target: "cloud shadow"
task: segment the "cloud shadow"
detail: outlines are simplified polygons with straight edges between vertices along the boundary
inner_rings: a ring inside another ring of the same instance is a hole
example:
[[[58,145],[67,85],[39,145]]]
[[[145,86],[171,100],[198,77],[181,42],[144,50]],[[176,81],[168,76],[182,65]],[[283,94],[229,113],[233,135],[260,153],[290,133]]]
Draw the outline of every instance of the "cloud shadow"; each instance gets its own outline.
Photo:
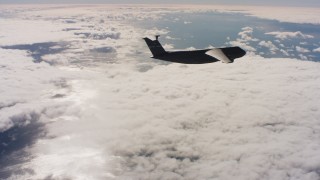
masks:
[[[27,148],[32,146],[39,138],[47,136],[46,135],[45,125],[39,121],[40,115],[34,112],[27,115],[26,114],[20,115],[15,116],[11,118],[15,125],[9,129],[2,132],[0,132],[0,143],[1,141],[0,148],[0,179],[5,179],[9,178],[15,174],[32,174],[34,173],[32,169],[26,169],[19,167],[24,163],[28,162],[32,157],[27,150]]]
[[[43,43],[25,44],[20,45],[4,46],[0,47],[4,49],[8,49],[27,50],[30,54],[33,59],[34,57],[34,62],[38,63],[43,61],[42,56],[50,54],[55,54],[63,51],[67,48],[67,44],[65,43],[49,42],[45,42]]]

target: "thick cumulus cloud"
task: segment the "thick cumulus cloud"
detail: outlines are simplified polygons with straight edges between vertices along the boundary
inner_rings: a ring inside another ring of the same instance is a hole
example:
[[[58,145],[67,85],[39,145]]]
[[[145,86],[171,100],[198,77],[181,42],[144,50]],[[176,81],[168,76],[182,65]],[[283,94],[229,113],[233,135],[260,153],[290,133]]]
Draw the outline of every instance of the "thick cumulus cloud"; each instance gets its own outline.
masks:
[[[238,34],[241,38],[242,40],[247,41],[256,41],[259,39],[253,38],[253,28],[251,27],[246,27],[242,28],[243,31],[238,33]]]
[[[271,52],[271,53],[275,53],[278,49],[271,41],[263,41],[259,42],[259,44],[260,46],[268,48]]]
[[[60,86],[60,83],[64,82],[66,77],[71,78],[72,76],[68,77],[67,73],[54,68],[45,63],[33,63],[32,58],[25,56],[28,54],[24,51],[16,50],[5,50],[0,48],[0,56],[1,60],[0,65],[0,70],[2,75],[0,79],[1,87],[1,96],[0,107],[1,113],[0,130],[5,131],[14,125],[13,119],[14,115],[20,112],[27,115],[30,109],[32,114],[32,107],[36,108],[39,104],[43,104],[39,101],[43,96],[43,99],[52,97],[56,95],[55,87]],[[61,90],[63,94],[66,90]],[[15,118],[19,120],[24,118]]]
[[[166,29],[162,29],[155,28],[148,30],[145,32],[145,34],[146,37],[152,38],[156,35],[165,35],[169,33],[170,32]],[[170,37],[169,38],[170,40]]]
[[[319,86],[314,82],[319,80],[317,73],[318,64],[284,59],[265,60],[255,57],[256,62],[247,58],[230,66],[219,64],[191,66],[173,64],[163,67],[157,67],[143,74],[130,75],[112,81],[117,82],[121,79],[120,87],[113,86],[109,91],[115,98],[112,103],[114,118],[122,121],[120,138],[114,140],[111,148],[113,153],[121,159],[120,163],[125,171],[119,173],[120,177],[133,177],[139,179],[157,178],[170,179],[208,179],[212,178],[223,179],[282,179],[288,176],[299,179],[318,179],[317,169],[319,168],[315,159],[319,145],[316,140],[318,136],[313,134],[320,127],[316,119],[319,115],[318,102],[312,98],[320,95],[316,90]],[[140,78],[139,82],[131,81]]]
[[[282,53],[286,56],[290,56],[290,54],[286,51],[284,49],[280,49],[281,54]]]
[[[27,167],[23,169],[22,164],[26,163],[32,159],[28,150],[33,145],[37,142],[39,138],[47,138],[47,133],[46,124],[56,118],[61,116],[67,108],[74,103],[66,101],[62,102],[60,99],[69,95],[71,90],[67,82],[75,77],[69,73],[52,67],[45,63],[34,63],[32,58],[27,55],[27,51],[2,49],[0,47],[0,68],[1,76],[0,81],[1,85],[0,106],[0,162],[1,166],[0,171],[0,179],[13,178],[15,174],[22,174],[25,172],[32,172],[32,168]],[[76,117],[76,112],[71,115]]]
[[[296,51],[300,53],[307,53],[311,51],[307,49],[299,46],[296,46]]]
[[[285,59],[266,59],[255,57],[248,57],[237,61],[229,66],[220,63],[194,66],[174,64],[157,66],[143,73],[130,68],[123,64],[105,66],[109,70],[102,72],[95,72],[94,78],[73,84],[73,87],[79,91],[77,95],[87,94],[88,98],[80,101],[82,108],[80,118],[63,121],[50,125],[51,135],[59,137],[52,140],[44,140],[33,150],[46,154],[37,157],[30,163],[39,178],[52,174],[51,178],[119,178],[148,179],[152,178],[169,179],[215,179],[283,179],[289,176],[296,179],[318,179],[318,150],[320,145],[317,140],[320,127],[318,121],[319,113],[318,102],[319,76],[317,63]]]
[[[0,118],[1,150],[0,162],[1,166],[0,173],[1,178],[23,179],[28,178],[53,178],[57,177],[66,178],[86,178],[111,177],[105,171],[105,166],[101,164],[105,161],[103,150],[96,147],[86,147],[87,143],[82,143],[77,147],[75,139],[69,146],[61,147],[75,136],[83,139],[82,132],[74,128],[84,107],[84,99],[91,97],[94,91],[90,90],[86,91],[82,90],[79,81],[89,78],[93,80],[92,72],[80,69],[87,66],[97,67],[101,63],[113,63],[115,58],[127,57],[141,54],[137,37],[137,33],[130,28],[122,28],[117,30],[119,23],[111,23],[114,19],[109,17],[109,13],[102,13],[103,18],[91,18],[95,13],[85,16],[77,14],[86,12],[86,8],[77,8],[71,7],[72,11],[68,8],[54,8],[45,6],[43,10],[31,7],[16,8],[15,16],[2,19],[1,26],[6,31],[1,31],[1,64],[0,69],[2,76],[0,80],[1,84]],[[52,167],[60,169],[61,173],[52,172]],[[93,144],[97,143],[93,137],[89,135],[88,142],[94,139]],[[75,163],[74,169],[66,168]],[[83,174],[79,173],[79,165],[83,171]],[[84,126],[80,125],[79,129],[83,130]],[[134,47],[131,42],[137,43]],[[133,60],[128,57],[126,61]],[[126,39],[120,42],[120,38]],[[110,20],[105,23],[104,19]],[[129,62],[126,66],[131,67]],[[47,166],[41,163],[46,162]],[[64,17],[59,16],[64,13]],[[54,67],[49,65],[59,65]],[[92,163],[88,163],[91,158]],[[29,165],[30,160],[33,165]],[[48,149],[48,145],[52,147]]]
[[[314,48],[313,52],[320,52],[320,47],[315,49]]]
[[[23,9],[21,22],[25,16],[36,22],[55,24],[61,35],[53,33],[55,37],[39,37],[34,42],[30,39],[16,42],[12,44],[8,42],[12,36],[8,31],[2,34],[8,41],[3,41],[2,46],[33,44],[44,42],[57,42],[48,49],[63,49],[62,51],[38,54],[44,63],[33,63],[35,53],[24,48],[19,50],[0,49],[1,65],[1,99],[0,103],[1,121],[1,132],[6,132],[6,137],[21,137],[9,130],[15,127],[20,128],[18,132],[29,132],[31,138],[19,148],[24,150],[18,163],[3,163],[5,158],[0,158],[2,168],[0,174],[13,179],[287,179],[285,178],[319,180],[320,159],[319,154],[320,145],[319,141],[320,129],[319,118],[320,76],[318,63],[287,59],[265,59],[254,54],[256,50],[249,43],[257,40],[252,37],[253,28],[246,27],[238,34],[239,38],[230,44],[237,44],[249,50],[249,55],[237,60],[232,64],[217,63],[201,65],[188,65],[164,63],[147,58],[149,52],[140,49],[145,46],[140,37],[158,34],[168,35],[169,29],[156,29],[146,30],[132,27],[128,22],[136,17],[143,20],[161,16],[163,9],[155,10],[154,15],[147,9],[99,7],[71,7],[61,8],[27,10]],[[261,46],[272,48],[272,43],[262,41]],[[14,23],[10,24],[10,20],[5,20],[3,25],[14,27]],[[12,162],[18,157],[8,153]],[[44,33],[49,35],[51,30],[47,28]],[[11,148],[12,152],[17,152],[16,148]]]
[[[44,161],[59,169],[52,177],[83,177],[112,177],[142,179],[158,178],[163,179],[209,179],[213,178],[222,179],[283,179],[288,176],[298,179],[318,179],[318,150],[320,145],[317,140],[320,126],[317,119],[319,112],[317,99],[320,95],[317,90],[319,86],[318,63],[284,59],[265,59],[254,57],[240,60],[230,66],[218,63],[214,64],[193,66],[174,64],[158,66],[144,73],[128,69],[125,65],[110,65],[108,70],[99,75],[98,79],[87,81],[81,87],[82,91],[91,91],[95,86],[93,96],[82,103],[91,105],[82,112],[82,118],[63,127],[53,130],[54,134],[65,134],[61,139],[45,142],[46,146],[50,145],[51,149],[45,148],[46,156],[41,156],[33,161],[34,165]],[[84,171],[78,175],[76,168],[95,167],[93,172]],[[80,162],[79,166],[66,167],[63,163],[74,164],[74,161]],[[37,172],[51,173],[48,170],[35,166]],[[99,165],[105,165],[105,175],[101,174]],[[77,128],[68,129],[77,123]],[[43,147],[37,146],[43,152]],[[95,121],[88,122],[88,118]]]
[[[251,54],[255,54],[254,53],[256,50],[257,49],[250,45],[250,42],[259,40],[257,39],[252,37],[253,29],[254,28],[248,27],[243,27],[241,32],[238,33],[239,38],[238,38],[235,40],[227,43],[233,46],[238,46],[243,48]]]

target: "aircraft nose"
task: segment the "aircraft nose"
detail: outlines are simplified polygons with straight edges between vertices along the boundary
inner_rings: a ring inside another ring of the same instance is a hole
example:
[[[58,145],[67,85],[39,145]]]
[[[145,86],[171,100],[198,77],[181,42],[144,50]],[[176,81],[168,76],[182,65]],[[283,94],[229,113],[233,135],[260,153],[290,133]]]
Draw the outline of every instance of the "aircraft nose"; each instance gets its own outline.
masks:
[[[239,47],[239,54],[242,58],[245,54],[246,56],[246,51]]]
[[[242,49],[242,56],[246,55],[246,51]]]

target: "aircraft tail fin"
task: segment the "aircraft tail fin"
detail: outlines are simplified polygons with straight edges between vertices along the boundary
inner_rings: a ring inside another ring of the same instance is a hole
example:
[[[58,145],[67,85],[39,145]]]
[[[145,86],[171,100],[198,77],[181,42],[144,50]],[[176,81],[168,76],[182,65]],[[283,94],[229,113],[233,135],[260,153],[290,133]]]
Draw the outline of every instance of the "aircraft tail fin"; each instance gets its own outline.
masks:
[[[154,36],[156,37],[156,40],[152,40],[148,38],[143,38],[148,46],[150,50],[154,57],[160,56],[166,54],[166,52],[158,40],[159,36],[159,35]]]

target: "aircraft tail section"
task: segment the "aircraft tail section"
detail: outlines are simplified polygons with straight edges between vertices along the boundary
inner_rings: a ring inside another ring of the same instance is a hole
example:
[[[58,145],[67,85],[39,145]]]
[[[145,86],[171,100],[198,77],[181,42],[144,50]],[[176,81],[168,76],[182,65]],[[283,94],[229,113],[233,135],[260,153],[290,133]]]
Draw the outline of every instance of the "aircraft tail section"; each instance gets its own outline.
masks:
[[[166,52],[158,40],[159,35],[157,35],[156,38],[156,40],[152,40],[148,38],[143,38],[148,46],[150,50],[154,57],[162,56],[162,55],[166,54]]]

